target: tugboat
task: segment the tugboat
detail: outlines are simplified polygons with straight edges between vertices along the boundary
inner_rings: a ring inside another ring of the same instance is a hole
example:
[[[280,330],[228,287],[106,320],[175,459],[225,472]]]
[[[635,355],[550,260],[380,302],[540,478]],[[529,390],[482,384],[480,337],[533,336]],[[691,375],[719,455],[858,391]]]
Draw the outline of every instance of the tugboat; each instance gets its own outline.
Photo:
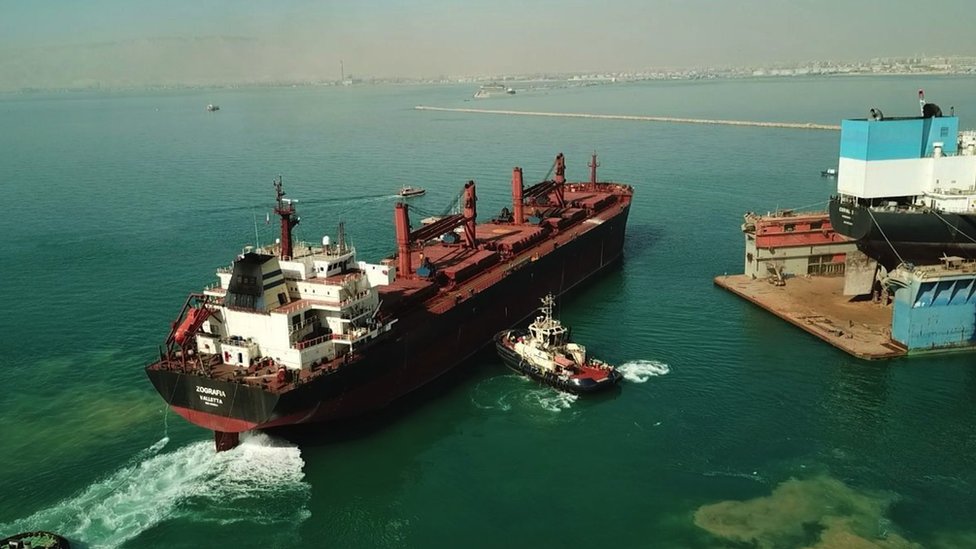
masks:
[[[504,330],[495,336],[496,349],[505,363],[511,368],[560,390],[573,393],[592,393],[612,386],[622,378],[622,374],[612,366],[592,357],[588,358],[584,346],[570,341],[570,329],[562,325],[560,321],[551,315],[555,302],[553,294],[548,294],[542,300],[541,313],[527,329]]]
[[[70,549],[70,544],[67,539],[57,534],[45,531],[35,531],[17,534],[0,540],[0,549]]]
[[[416,187],[408,186],[402,186],[399,192],[399,196],[407,198],[411,197],[420,196],[425,194],[425,189]]]

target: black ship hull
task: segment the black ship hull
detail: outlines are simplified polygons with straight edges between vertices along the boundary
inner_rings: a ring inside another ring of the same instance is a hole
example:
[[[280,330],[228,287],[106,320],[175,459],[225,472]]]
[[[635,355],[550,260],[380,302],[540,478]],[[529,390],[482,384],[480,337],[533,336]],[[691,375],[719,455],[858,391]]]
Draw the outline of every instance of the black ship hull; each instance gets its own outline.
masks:
[[[371,346],[356,363],[278,394],[233,382],[221,382],[205,376],[174,371],[150,369],[146,372],[159,393],[176,412],[193,423],[217,432],[232,433],[338,419],[360,415],[386,406],[396,399],[434,380],[491,342],[498,330],[515,325],[534,313],[539,297],[550,293],[558,296],[617,263],[622,255],[629,206],[628,202],[610,217],[562,245],[543,241],[547,252],[529,261],[498,274],[499,280],[456,296],[456,304],[441,313],[418,306],[400,313],[398,326],[381,341]]]
[[[504,363],[513,370],[554,388],[571,393],[580,394],[593,393],[610,388],[622,379],[622,374],[616,370],[610,371],[606,379],[602,381],[595,381],[591,379],[582,379],[578,384],[574,384],[570,380],[562,379],[542,370],[527,362],[516,352],[504,344],[503,340],[509,338],[529,335],[527,330],[506,330],[496,335],[494,339],[497,353]]]
[[[835,231],[857,241],[858,248],[890,270],[902,262],[906,262],[920,265],[939,263],[943,256],[976,257],[976,214],[961,214],[919,209],[872,210],[863,205],[841,201],[835,196],[829,203],[830,221]]]

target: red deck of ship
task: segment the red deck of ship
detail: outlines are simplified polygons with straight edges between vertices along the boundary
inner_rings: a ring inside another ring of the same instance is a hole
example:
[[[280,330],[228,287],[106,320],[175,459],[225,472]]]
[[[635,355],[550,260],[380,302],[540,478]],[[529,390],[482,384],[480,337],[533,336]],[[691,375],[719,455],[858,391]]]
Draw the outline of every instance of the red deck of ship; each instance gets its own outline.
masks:
[[[747,215],[747,224],[751,222],[754,226],[751,231],[756,237],[756,246],[763,249],[799,246],[807,246],[824,245],[850,240],[833,230],[827,212],[806,212],[802,213],[784,212],[762,216],[753,214]]]
[[[477,225],[476,231],[479,247],[472,250],[459,244],[429,243],[411,252],[411,264],[415,270],[424,258],[435,265],[438,271],[454,274],[471,269],[456,285],[440,292],[432,281],[413,277],[399,277],[391,284],[377,288],[385,304],[391,304],[422,292],[427,310],[435,313],[444,312],[466,297],[494,284],[524,262],[536,260],[588,231],[629,205],[632,192],[628,186],[609,183],[566,183],[564,198],[567,208],[557,209],[554,195],[549,196],[549,206],[526,207],[526,217],[549,213],[539,224],[484,223]],[[587,218],[586,210],[594,213]]]

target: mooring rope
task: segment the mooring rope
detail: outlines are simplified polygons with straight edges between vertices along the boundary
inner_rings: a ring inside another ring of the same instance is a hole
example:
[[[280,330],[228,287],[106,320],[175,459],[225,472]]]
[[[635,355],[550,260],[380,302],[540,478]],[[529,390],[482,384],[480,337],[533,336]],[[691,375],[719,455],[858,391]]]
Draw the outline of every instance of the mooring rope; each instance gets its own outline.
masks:
[[[976,239],[970,236],[957,227],[953,225],[944,218],[935,210],[931,209],[930,211],[951,228],[971,241],[976,243]]]
[[[905,263],[904,261],[893,245],[884,232],[880,225],[875,218],[872,211],[871,211],[870,207],[865,207],[869,214],[873,222],[898,259],[901,264]]]
[[[821,201],[803,206],[787,208],[782,208],[784,209],[777,208],[777,211],[781,211],[789,209],[798,212],[812,208],[816,206],[826,205],[830,200],[824,200],[826,201]]]

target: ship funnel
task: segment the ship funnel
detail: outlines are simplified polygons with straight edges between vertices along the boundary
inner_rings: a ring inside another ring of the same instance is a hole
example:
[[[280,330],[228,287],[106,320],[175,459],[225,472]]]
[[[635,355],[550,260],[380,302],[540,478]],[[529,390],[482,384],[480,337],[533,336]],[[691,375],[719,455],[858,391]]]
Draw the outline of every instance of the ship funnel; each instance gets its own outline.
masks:
[[[471,249],[477,246],[476,231],[476,202],[475,181],[469,181],[464,188],[464,198],[463,211],[464,221],[464,234],[466,243]]]
[[[523,198],[523,173],[521,167],[514,167],[512,177],[512,190],[513,210],[514,214],[513,221],[514,225],[521,225],[524,221]]]
[[[403,203],[397,203],[395,210],[395,227],[397,243],[397,263],[398,277],[407,277],[412,273],[411,266],[410,237],[410,229],[408,211],[408,206]]]

